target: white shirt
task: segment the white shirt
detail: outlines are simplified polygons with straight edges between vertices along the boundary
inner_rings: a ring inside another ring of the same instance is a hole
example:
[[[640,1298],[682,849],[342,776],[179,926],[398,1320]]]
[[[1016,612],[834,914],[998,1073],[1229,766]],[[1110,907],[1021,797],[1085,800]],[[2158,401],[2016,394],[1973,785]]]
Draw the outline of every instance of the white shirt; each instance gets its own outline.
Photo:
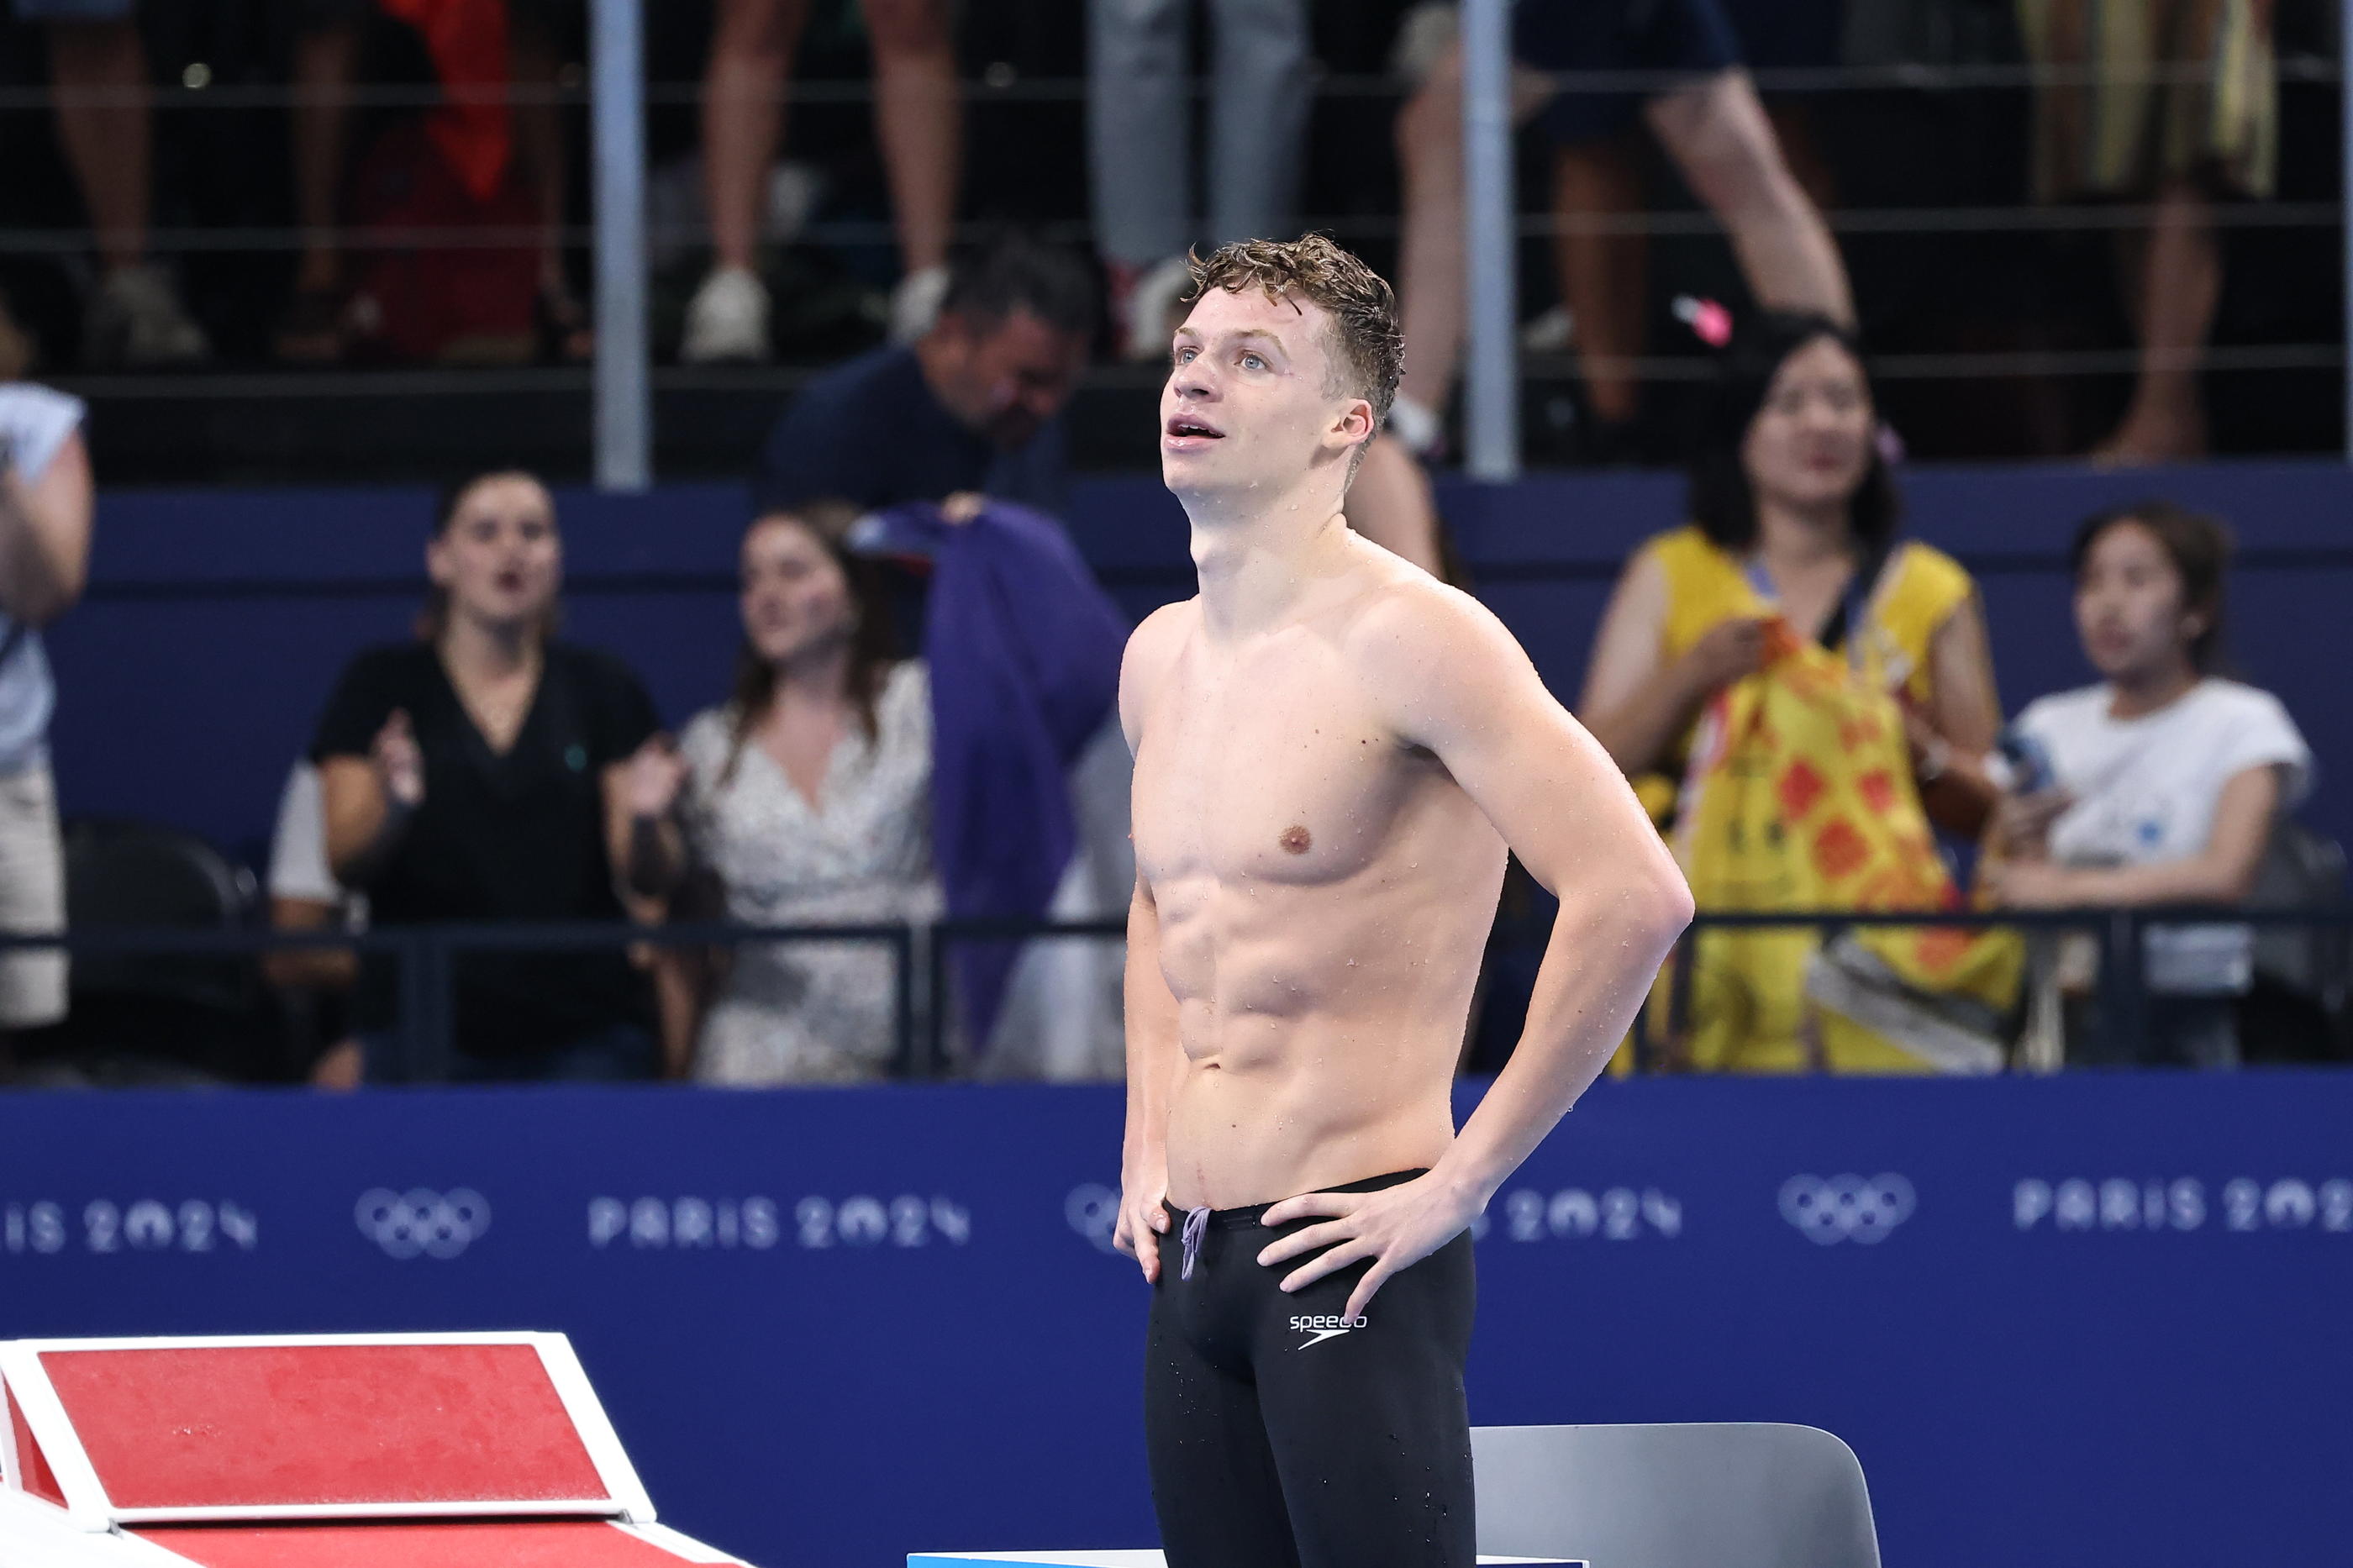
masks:
[[[892,667],[877,696],[875,735],[855,727],[836,745],[814,807],[756,741],[735,746],[730,709],[699,713],[680,737],[690,771],[683,816],[692,852],[723,881],[729,917],[760,925],[892,922],[934,919],[942,908],[931,852],[932,721],[925,667],[912,660]],[[871,943],[744,945],[702,1027],[695,1071],[703,1080],[734,1084],[850,1080],[880,1075],[892,1050],[893,965],[889,950]]]
[[[2112,716],[2113,689],[2105,684],[2039,699],[2019,717],[2017,727],[2046,748],[2059,784],[2075,801],[2052,825],[2049,844],[2053,859],[2063,865],[2105,867],[2158,864],[2189,858],[2208,847],[2221,791],[2231,778],[2253,767],[2280,769],[2282,810],[2297,805],[2309,793],[2313,777],[2312,755],[2295,725],[2274,696],[2233,681],[2209,678],[2159,710],[2126,720]],[[2252,933],[2242,925],[2151,929],[2145,948],[2151,988],[2168,993],[2222,994],[2243,992],[2252,975]]]
[[[349,894],[333,878],[326,850],[322,784],[318,766],[304,758],[292,766],[282,792],[270,857],[267,889],[272,897],[343,905],[346,926],[362,931],[366,925],[365,894]]]
[[[46,734],[55,699],[52,677],[39,633],[16,626],[5,613],[0,613],[0,774],[11,774],[46,762]],[[38,479],[83,420],[84,405],[79,399],[31,384],[0,384],[0,445],[5,447],[5,461],[26,485]]]

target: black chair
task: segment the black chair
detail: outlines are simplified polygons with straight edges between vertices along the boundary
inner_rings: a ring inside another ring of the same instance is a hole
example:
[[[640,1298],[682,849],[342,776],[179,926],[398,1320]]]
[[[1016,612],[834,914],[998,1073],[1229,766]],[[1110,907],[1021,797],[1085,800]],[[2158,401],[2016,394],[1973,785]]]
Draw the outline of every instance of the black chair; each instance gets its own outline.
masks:
[[[2343,927],[2256,927],[2253,984],[2238,1006],[2242,1057],[2250,1062],[2310,1062],[2343,1059],[2348,1054],[2348,993],[2353,990],[2353,931]],[[2341,846],[2292,819],[2282,816],[2274,829],[2248,902],[2250,908],[2308,910],[2341,908],[2347,900],[2347,857]]]
[[[69,1016],[62,1024],[19,1038],[16,1050],[28,1081],[111,1085],[164,1084],[272,1076],[278,1021],[253,956],[131,953],[82,953],[71,963]],[[258,902],[254,875],[194,835],[163,826],[124,819],[82,818],[67,822],[62,832],[69,928],[77,933],[109,930],[241,931],[250,926]]]

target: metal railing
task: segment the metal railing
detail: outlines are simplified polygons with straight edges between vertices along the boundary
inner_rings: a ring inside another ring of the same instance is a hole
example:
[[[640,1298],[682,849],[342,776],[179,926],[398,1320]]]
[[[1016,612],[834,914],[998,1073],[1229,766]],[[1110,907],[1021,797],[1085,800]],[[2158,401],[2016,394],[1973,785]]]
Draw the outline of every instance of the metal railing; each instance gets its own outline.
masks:
[[[652,398],[657,390],[701,384],[707,373],[654,372],[649,337],[650,251],[679,236],[648,224],[647,113],[701,102],[701,82],[646,79],[645,0],[590,0],[587,69],[551,81],[497,86],[360,85],[316,88],[211,79],[210,70],[193,67],[180,86],[65,89],[17,85],[0,89],[0,113],[37,113],[69,97],[87,105],[148,106],[161,113],[339,105],[357,110],[491,102],[585,109],[594,148],[590,222],[569,226],[421,233],[329,231],[290,225],[154,228],[146,242],[156,254],[291,250],[313,243],[513,248],[537,244],[594,252],[597,354],[590,371],[547,370],[530,384],[536,389],[592,389],[596,475],[608,489],[639,489],[652,479]],[[1474,477],[1502,481],[1518,474],[1521,370],[1514,237],[1572,234],[1675,237],[1715,231],[1708,214],[1520,215],[1514,205],[1513,84],[1508,0],[1462,0],[1466,277],[1466,458]],[[2199,82],[2206,68],[2172,62],[2140,65],[2023,63],[1840,65],[1750,71],[1760,90],[1815,95],[2016,93],[2044,87]],[[1832,210],[1825,219],[1839,235],[2124,230],[2146,224],[2144,207],[2077,205]],[[2141,368],[2145,358],[2125,350],[1915,354],[1874,368],[1890,378],[2114,375]],[[1027,76],[999,61],[959,82],[961,100],[975,109],[1019,104],[1062,111],[1087,100],[1085,78]],[[2344,289],[2353,321],[2353,237],[2341,202],[2267,201],[2217,208],[2216,227],[2290,232],[2330,228],[2346,232]],[[2206,368],[2247,372],[2336,368],[2346,362],[2341,342],[2225,345],[2200,356]],[[1547,74],[1556,90],[1651,95],[1686,83],[1683,72],[1577,70]],[[1398,100],[1413,88],[1394,74],[1322,75],[1310,89],[1322,100]],[[776,90],[797,105],[854,105],[873,101],[871,80],[796,80]],[[90,231],[0,228],[0,254],[59,254],[89,247]],[[1303,221],[1352,241],[1395,236],[1397,216],[1311,212]],[[2280,82],[2321,87],[2344,81],[2342,60],[2292,53],[2274,62]],[[888,242],[892,226],[870,218],[810,224],[807,237],[842,246]],[[1651,381],[1698,374],[1694,363],[1662,354],[1609,367]],[[1041,224],[1050,237],[1083,241],[1093,228],[1083,216]],[[336,372],[291,371],[287,379],[337,392]],[[2353,166],[2353,95],[2341,95],[2347,165]],[[142,396],[175,390],[168,377],[129,378]],[[2353,42],[2353,0],[2337,0],[2340,42]],[[2346,450],[2353,459],[2353,377],[2347,378]],[[213,377],[180,381],[181,395],[207,395]],[[458,391],[455,378],[418,384]]]
[[[1124,941],[1124,921],[1064,921],[997,919],[766,927],[723,921],[643,926],[614,922],[464,922],[381,928],[362,932],[98,928],[43,936],[0,933],[0,951],[60,951],[79,957],[254,960],[273,952],[336,951],[397,963],[400,1046],[394,1072],[400,1082],[436,1082],[447,1077],[456,1032],[454,968],[465,954],[583,952],[644,948],[734,948],[748,944],[870,943],[892,954],[892,1076],[917,1080],[949,1076],[960,1066],[951,1047],[950,969],[954,951],[963,943],[1045,940]],[[1847,930],[1891,927],[2092,934],[2099,946],[2097,1021],[2108,1060],[2132,1060],[2132,1043],[2144,1036],[2152,994],[2144,959],[2147,933],[2168,927],[2223,925],[2328,932],[2353,932],[2353,905],[2287,909],[2193,907],[1994,910],[1860,911],[1856,910],[1702,911],[1679,945],[1669,988],[1688,985],[1694,946],[1712,932],[1811,927],[1827,938]],[[1551,934],[1546,921],[1499,922],[1488,951],[1541,949]],[[1648,1007],[1636,1033],[1636,1068],[1655,1073],[1672,1066]],[[2337,993],[2353,978],[2345,970],[2348,947],[2322,963]],[[2336,994],[2319,1000],[2333,1013],[2353,999]]]

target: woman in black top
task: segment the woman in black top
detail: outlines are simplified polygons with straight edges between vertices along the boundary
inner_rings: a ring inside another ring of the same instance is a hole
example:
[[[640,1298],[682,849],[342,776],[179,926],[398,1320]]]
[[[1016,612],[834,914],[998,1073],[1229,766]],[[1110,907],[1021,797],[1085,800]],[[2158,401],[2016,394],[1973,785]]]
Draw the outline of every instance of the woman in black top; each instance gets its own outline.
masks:
[[[562,554],[551,496],[534,476],[514,471],[481,475],[454,491],[439,514],[426,556],[433,591],[415,643],[366,649],[343,673],[312,746],[322,772],[329,860],[343,885],[366,892],[376,925],[461,921],[621,921],[626,913],[616,887],[617,833],[628,828],[621,783],[640,747],[660,747],[655,709],[630,670],[609,655],[554,640]],[[649,985],[620,948],[565,953],[462,952],[452,968],[452,1079],[474,1081],[651,1077],[656,1067]],[[397,1077],[396,977],[388,964],[375,964],[364,985],[358,1019],[370,1078]]]

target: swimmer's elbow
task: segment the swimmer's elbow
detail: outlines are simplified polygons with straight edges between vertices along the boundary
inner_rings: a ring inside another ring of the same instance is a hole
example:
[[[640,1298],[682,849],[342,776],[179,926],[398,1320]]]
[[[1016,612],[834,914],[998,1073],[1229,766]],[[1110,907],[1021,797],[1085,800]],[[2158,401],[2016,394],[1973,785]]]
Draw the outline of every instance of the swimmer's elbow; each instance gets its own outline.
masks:
[[[1629,896],[1630,912],[1644,931],[1662,945],[1670,943],[1688,927],[1697,910],[1689,885],[1679,867],[1669,858],[1647,879],[1641,889]]]

